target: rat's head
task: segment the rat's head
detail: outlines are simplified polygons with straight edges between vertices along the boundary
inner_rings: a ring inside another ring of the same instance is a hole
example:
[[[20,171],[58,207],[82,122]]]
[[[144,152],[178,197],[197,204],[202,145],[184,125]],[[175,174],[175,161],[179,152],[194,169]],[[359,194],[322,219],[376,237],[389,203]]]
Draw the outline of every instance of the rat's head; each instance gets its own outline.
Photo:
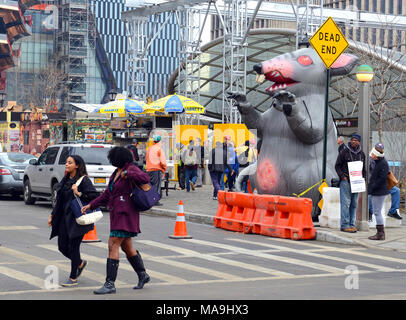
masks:
[[[303,96],[308,94],[310,87],[320,91],[324,90],[326,78],[325,74],[326,69],[318,54],[311,48],[303,48],[290,53],[286,53],[258,64],[254,65],[253,69],[260,75],[264,75],[266,80],[275,83],[266,89],[269,94],[273,95],[280,90],[286,90],[292,93],[297,97]],[[352,69],[358,60],[356,56],[349,54],[341,54],[340,56],[330,68],[330,75],[333,76],[348,74]]]

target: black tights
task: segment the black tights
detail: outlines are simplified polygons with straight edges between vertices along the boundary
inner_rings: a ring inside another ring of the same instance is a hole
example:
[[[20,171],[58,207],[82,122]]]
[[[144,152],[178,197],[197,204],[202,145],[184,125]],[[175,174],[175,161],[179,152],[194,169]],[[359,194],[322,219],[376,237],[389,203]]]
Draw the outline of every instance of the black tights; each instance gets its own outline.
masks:
[[[61,225],[59,230],[58,239],[58,248],[61,253],[66,257],[71,260],[71,268],[70,279],[76,279],[77,273],[78,268],[82,262],[80,254],[80,247],[83,237],[83,236],[71,239],[68,236],[64,221],[61,221]]]

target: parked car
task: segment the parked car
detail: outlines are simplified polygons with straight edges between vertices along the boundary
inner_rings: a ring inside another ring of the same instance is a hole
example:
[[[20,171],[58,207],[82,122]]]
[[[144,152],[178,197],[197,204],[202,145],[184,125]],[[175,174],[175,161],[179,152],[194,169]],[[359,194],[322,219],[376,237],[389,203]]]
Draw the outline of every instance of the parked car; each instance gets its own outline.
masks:
[[[89,177],[94,185],[97,191],[103,192],[107,186],[108,180],[115,169],[109,162],[107,156],[109,151],[115,145],[103,144],[79,143],[61,143],[47,148],[40,156],[37,160],[31,160],[25,170],[23,179],[24,187],[24,202],[28,205],[34,204],[39,199],[50,200],[55,207],[57,186],[64,176],[66,159],[71,155],[79,155],[84,159]]]
[[[24,153],[10,152],[0,152],[0,194],[10,194],[14,196],[23,194],[23,181],[24,169],[29,165],[29,161],[36,158],[32,155]]]

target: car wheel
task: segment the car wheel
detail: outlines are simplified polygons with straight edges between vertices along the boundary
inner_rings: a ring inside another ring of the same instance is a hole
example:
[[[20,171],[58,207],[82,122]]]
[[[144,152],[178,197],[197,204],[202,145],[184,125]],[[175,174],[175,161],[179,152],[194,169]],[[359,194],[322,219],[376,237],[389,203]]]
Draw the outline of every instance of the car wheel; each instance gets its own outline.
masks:
[[[52,186],[52,193],[51,200],[52,208],[54,209],[56,206],[57,193],[57,189],[58,183],[54,183]]]
[[[36,198],[32,197],[32,193],[30,183],[28,179],[24,181],[24,191],[23,196],[25,204],[30,205],[31,205],[35,204]]]

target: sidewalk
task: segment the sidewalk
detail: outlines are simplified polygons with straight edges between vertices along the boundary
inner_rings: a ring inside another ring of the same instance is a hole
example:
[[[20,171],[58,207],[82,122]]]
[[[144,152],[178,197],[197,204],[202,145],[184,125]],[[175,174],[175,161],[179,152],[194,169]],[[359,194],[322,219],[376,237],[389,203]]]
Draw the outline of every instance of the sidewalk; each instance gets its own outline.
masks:
[[[155,207],[144,213],[151,215],[169,216],[176,219],[179,201],[182,200],[184,204],[185,217],[187,221],[206,224],[213,225],[213,218],[216,214],[218,206],[218,202],[212,199],[213,186],[203,185],[203,187],[198,188],[188,193],[184,190],[169,190],[167,197],[163,189],[163,198],[159,201],[164,205]],[[317,231],[316,240],[341,244],[358,245],[366,247],[372,247],[384,249],[388,249],[406,252],[406,216],[405,212],[401,210],[403,218],[401,227],[395,228],[386,228],[386,241],[377,241],[369,240],[368,237],[376,233],[376,228],[371,228],[367,233],[366,231],[354,233],[345,233],[335,229],[320,227],[317,221],[315,224]]]

